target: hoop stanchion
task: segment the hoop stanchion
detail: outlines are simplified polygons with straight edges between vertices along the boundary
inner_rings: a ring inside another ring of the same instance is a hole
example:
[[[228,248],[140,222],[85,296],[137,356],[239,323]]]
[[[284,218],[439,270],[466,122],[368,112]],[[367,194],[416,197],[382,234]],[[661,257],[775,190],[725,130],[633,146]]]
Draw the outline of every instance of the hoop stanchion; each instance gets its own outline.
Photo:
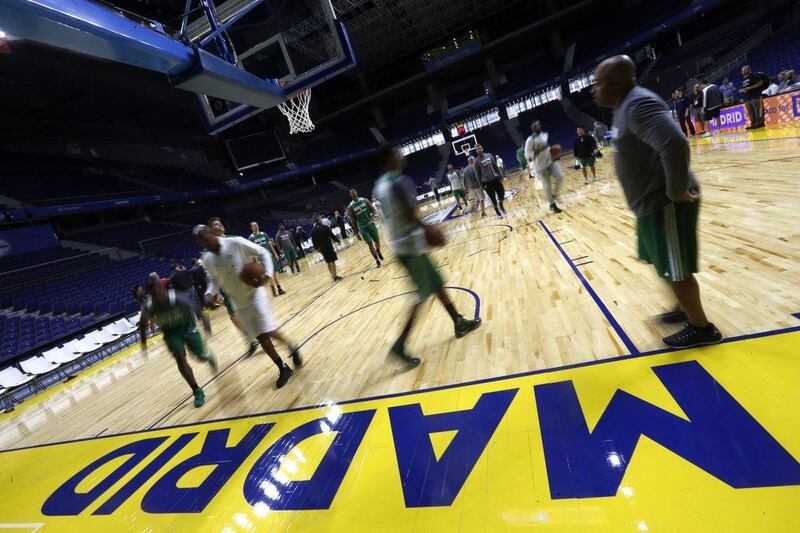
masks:
[[[278,108],[283,115],[287,117],[290,127],[290,134],[301,133],[307,133],[313,131],[315,127],[309,115],[309,104],[311,96],[311,88],[307,88],[291,96],[282,103],[278,105]]]

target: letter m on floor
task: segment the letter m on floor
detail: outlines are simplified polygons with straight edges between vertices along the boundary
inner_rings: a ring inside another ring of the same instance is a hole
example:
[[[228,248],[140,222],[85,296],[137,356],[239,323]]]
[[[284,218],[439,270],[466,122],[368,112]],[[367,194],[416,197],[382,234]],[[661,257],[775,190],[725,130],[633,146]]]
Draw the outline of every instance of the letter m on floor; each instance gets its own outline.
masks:
[[[734,488],[750,488],[800,484],[800,463],[791,455],[695,360],[656,367],[652,369],[688,417],[688,421],[620,390],[616,391],[593,431],[589,432],[572,381],[534,386],[551,495],[552,499],[606,497],[615,496],[641,435],[645,436]]]

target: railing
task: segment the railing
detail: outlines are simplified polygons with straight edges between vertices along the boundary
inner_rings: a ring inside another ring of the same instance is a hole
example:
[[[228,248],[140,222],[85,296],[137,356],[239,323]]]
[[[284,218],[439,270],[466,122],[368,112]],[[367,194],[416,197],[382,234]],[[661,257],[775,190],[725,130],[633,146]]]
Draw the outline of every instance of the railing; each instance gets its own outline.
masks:
[[[765,40],[770,36],[770,26],[767,24],[757,30],[754,34],[750,36],[714,63],[713,67],[705,72],[698,74],[697,79],[701,80],[706,79],[713,81],[727,74],[734,68],[740,65],[746,60],[748,52],[753,48]]]
[[[184,230],[138,241],[138,246],[143,256],[148,256],[148,253],[145,249],[145,243],[157,241],[179,236],[183,236],[183,239],[173,239],[172,241],[166,242],[163,245],[154,247],[150,252],[158,251],[176,244],[181,244],[181,240],[185,240],[187,244],[190,242],[190,230]]]
[[[109,247],[68,257],[45,262],[4,272],[0,272],[0,285],[4,289],[8,289],[25,285],[31,282],[30,276],[24,277],[18,282],[11,285],[4,285],[3,281],[13,276],[18,276],[25,273],[26,271],[30,271],[51,265],[72,261],[92,255],[108,255],[104,252],[114,252],[119,261],[122,257],[119,249],[113,247]],[[55,275],[45,279],[36,278],[36,283],[50,279],[56,279],[72,273],[92,268],[96,265],[93,264],[81,264],[79,267],[62,269]]]

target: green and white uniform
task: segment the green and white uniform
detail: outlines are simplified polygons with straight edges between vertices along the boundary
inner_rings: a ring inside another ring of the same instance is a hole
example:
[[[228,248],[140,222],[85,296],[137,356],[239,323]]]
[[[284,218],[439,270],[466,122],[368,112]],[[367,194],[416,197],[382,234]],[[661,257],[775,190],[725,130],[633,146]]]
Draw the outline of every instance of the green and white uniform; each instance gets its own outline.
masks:
[[[354,213],[358,230],[365,242],[380,242],[378,230],[372,219],[372,214],[369,209],[367,199],[359,197],[358,199],[351,202],[348,207]]]
[[[274,255],[272,247],[269,244],[269,239],[267,235],[263,232],[260,232],[249,235],[249,239],[250,241],[266,249],[269,253],[272,260],[273,270],[274,271],[278,270],[279,266],[278,264],[277,257]]]
[[[157,323],[162,331],[164,340],[171,353],[175,354],[183,351],[185,346],[195,355],[204,360],[208,359],[208,353],[202,335],[198,330],[191,303],[185,296],[170,289],[167,293],[167,304],[157,304],[149,297],[146,302],[145,309],[149,317]]]

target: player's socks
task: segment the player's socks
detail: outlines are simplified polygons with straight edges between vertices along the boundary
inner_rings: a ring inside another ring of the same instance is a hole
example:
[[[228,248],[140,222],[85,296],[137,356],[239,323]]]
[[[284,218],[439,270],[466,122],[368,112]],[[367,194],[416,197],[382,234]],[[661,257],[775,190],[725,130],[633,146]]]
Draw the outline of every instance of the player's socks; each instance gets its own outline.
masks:
[[[455,321],[455,335],[457,338],[461,338],[471,331],[478,328],[482,322],[480,318],[474,320],[470,320],[460,317]]]
[[[197,408],[201,407],[205,401],[205,397],[203,389],[199,387],[193,390],[194,400],[194,406]]]
[[[258,348],[259,344],[257,341],[253,340],[250,344],[247,352],[245,355],[246,358],[252,356]]]
[[[278,380],[276,382],[276,387],[281,388],[287,383],[293,374],[293,371],[284,363],[282,363]]]
[[[296,368],[302,367],[304,362],[299,351],[299,346],[295,346],[291,348],[291,355],[293,363]]]

